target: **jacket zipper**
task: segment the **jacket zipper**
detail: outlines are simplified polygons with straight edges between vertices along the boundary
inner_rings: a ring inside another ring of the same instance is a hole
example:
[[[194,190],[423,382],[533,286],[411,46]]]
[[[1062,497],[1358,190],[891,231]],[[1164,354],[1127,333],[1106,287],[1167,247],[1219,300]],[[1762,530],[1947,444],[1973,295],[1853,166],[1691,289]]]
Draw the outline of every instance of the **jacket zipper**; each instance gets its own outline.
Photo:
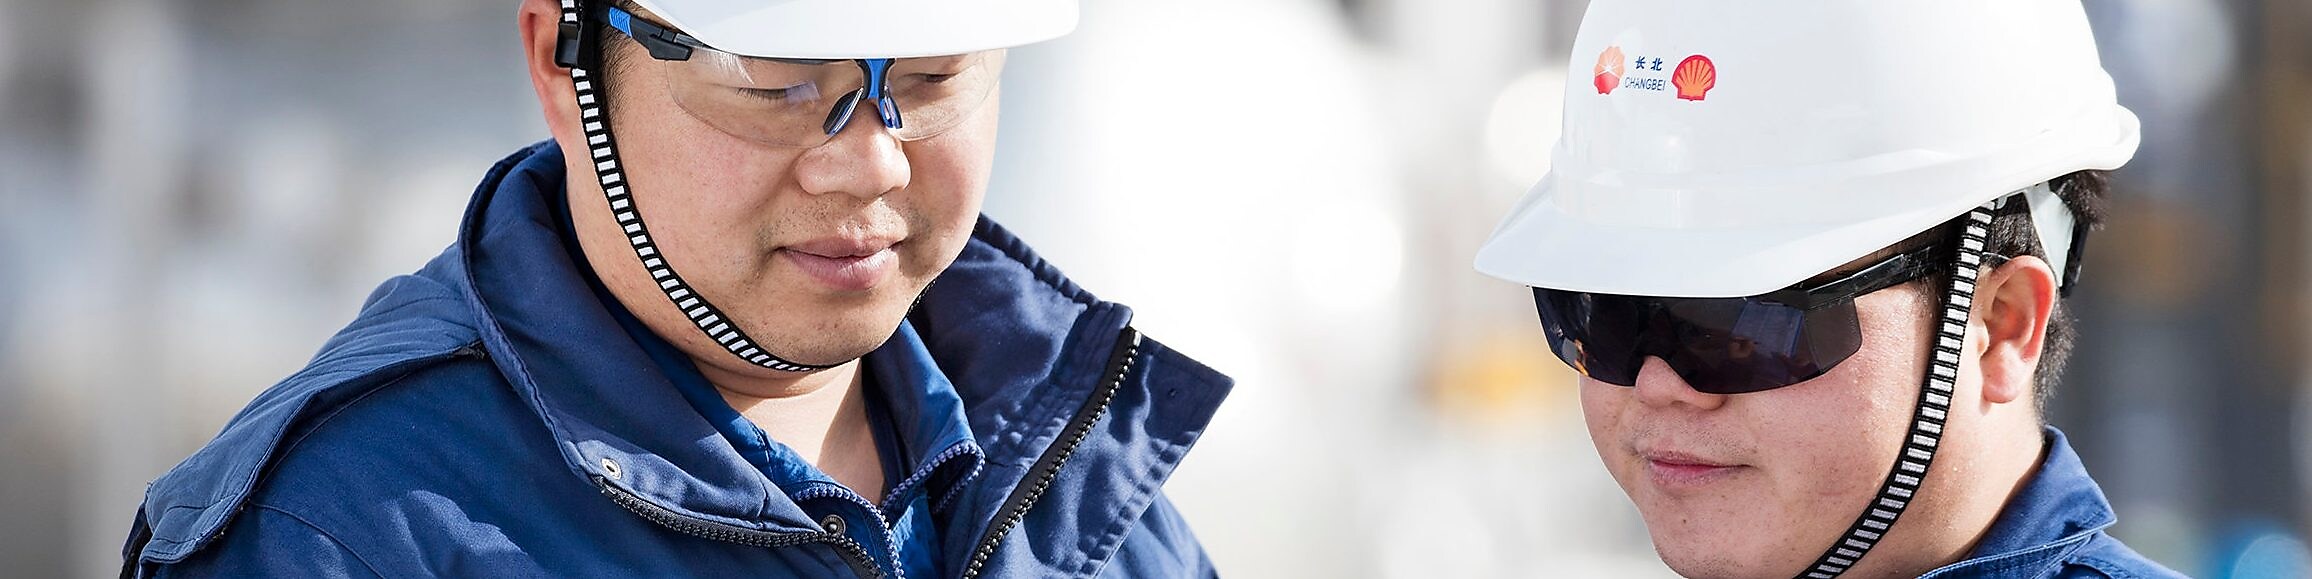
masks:
[[[878,579],[885,576],[864,547],[855,540],[837,533],[773,533],[697,519],[668,510],[643,500],[629,492],[609,484],[600,477],[590,477],[602,492],[620,506],[646,519],[675,531],[708,539],[764,548],[781,548],[816,542],[831,544],[847,554],[844,558],[859,576]]]
[[[890,523],[886,518],[886,511],[868,502],[857,494],[847,490],[841,491],[827,490],[823,487],[815,486],[795,495],[796,502],[821,498],[834,498],[865,507],[867,511],[875,516],[878,529],[888,546],[890,560],[894,563],[895,579],[905,579],[904,567],[900,566],[899,545],[890,530]]]
[[[961,579],[974,579],[980,575],[1006,535],[1023,520],[1027,513],[1055,481],[1061,469],[1078,446],[1086,439],[1097,422],[1101,419],[1133,368],[1141,342],[1141,335],[1128,325],[1120,335],[1109,365],[1107,379],[1099,385],[1058,439],[1036,462],[1030,471],[1029,483],[1016,488],[997,512],[1001,518],[989,528],[974,551]]]

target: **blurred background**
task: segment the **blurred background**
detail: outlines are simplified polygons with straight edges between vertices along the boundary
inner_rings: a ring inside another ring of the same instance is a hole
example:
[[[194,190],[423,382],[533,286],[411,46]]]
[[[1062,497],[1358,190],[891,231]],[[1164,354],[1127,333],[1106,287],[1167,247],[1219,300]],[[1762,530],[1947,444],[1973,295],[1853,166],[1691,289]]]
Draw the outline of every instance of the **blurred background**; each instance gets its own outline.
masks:
[[[1524,290],[1471,272],[1468,260],[1500,214],[1545,171],[1581,0],[1092,0],[1072,38],[1013,52],[1005,98],[1003,146],[987,208],[1097,294],[1136,306],[1143,330],[1238,377],[1239,389],[1169,488],[1223,569],[1234,577],[1666,577],[1635,514],[1589,448],[1569,373],[1546,353]],[[546,135],[518,57],[513,0],[0,0],[0,355],[0,577],[109,577],[143,485],[207,440],[254,394],[297,368],[383,278],[415,269],[450,241],[473,184],[498,157]],[[2098,237],[2077,308],[2085,338],[2052,417],[2069,432],[2123,517],[2114,533],[2160,562],[2203,578],[2312,576],[2305,539],[2312,500],[2312,52],[2312,0],[2088,0],[2107,67],[2146,129],[2141,153],[2119,176],[2117,221]],[[1213,259],[1246,247],[1271,250],[1274,260]]]

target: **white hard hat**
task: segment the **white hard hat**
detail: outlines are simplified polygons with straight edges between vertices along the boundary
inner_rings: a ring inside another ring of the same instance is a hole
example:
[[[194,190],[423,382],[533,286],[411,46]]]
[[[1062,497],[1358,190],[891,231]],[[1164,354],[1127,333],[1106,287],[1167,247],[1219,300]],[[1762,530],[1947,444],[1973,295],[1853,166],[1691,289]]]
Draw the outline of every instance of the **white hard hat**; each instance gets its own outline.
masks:
[[[742,56],[827,59],[896,58],[958,54],[1030,44],[1063,36],[1073,30],[1078,20],[1077,0],[634,0],[668,24],[714,48]]]
[[[1566,86],[1563,130],[1548,173],[1497,228],[1475,258],[1480,272],[1526,285],[1582,292],[1679,297],[1739,297],[1778,290],[1917,234],[1994,199],[2078,170],[2116,168],[2132,158],[2140,137],[2136,116],[2118,104],[2078,0],[1873,0],[1869,2],[1594,0],[1574,42],[1571,70],[1594,72]]]

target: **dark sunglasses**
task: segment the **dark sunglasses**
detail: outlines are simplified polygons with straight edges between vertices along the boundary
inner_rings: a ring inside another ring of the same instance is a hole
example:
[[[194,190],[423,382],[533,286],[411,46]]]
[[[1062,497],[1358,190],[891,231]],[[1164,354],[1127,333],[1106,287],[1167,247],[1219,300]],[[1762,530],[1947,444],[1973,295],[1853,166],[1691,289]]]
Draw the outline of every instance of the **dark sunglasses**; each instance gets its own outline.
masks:
[[[1815,284],[1806,283],[1758,296],[1735,298],[1676,298],[1600,294],[1533,288],[1536,304],[1553,353],[1582,375],[1610,384],[1633,387],[1646,357],[1659,357],[1695,390],[1713,394],[1738,394],[1774,389],[1817,378],[1859,350],[1862,340],[1853,301],[1860,296],[1915,280],[1946,269],[1947,244],[1937,243],[1886,258],[1840,278]]]

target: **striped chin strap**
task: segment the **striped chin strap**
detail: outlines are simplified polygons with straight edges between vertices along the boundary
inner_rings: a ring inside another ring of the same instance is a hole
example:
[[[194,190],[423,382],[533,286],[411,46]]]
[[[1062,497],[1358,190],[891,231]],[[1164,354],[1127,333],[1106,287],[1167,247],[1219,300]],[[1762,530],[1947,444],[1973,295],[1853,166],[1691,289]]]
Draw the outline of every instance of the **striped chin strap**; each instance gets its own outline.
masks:
[[[808,372],[829,368],[840,364],[816,365],[793,362],[769,353],[755,340],[747,335],[722,311],[693,290],[673,269],[658,249],[641,217],[619,163],[609,122],[603,108],[601,85],[587,63],[599,63],[600,46],[594,46],[595,28],[586,24],[577,0],[562,0],[562,25],[566,37],[578,29],[578,39],[564,38],[565,42],[576,40],[589,58],[573,59],[578,65],[569,67],[585,135],[598,180],[616,220],[637,256],[665,296],[677,306],[696,327],[734,356],[759,367],[788,372]]]
[[[1943,306],[1920,396],[1900,455],[1871,503],[1836,543],[1797,577],[1801,579],[1829,579],[1841,575],[1870,551],[1904,512],[1920,488],[1934,460],[1952,400],[1979,269],[1987,254],[1987,234],[1993,210],[2008,200],[2003,198],[1972,209],[1959,236],[1950,278],[1942,300]]]

